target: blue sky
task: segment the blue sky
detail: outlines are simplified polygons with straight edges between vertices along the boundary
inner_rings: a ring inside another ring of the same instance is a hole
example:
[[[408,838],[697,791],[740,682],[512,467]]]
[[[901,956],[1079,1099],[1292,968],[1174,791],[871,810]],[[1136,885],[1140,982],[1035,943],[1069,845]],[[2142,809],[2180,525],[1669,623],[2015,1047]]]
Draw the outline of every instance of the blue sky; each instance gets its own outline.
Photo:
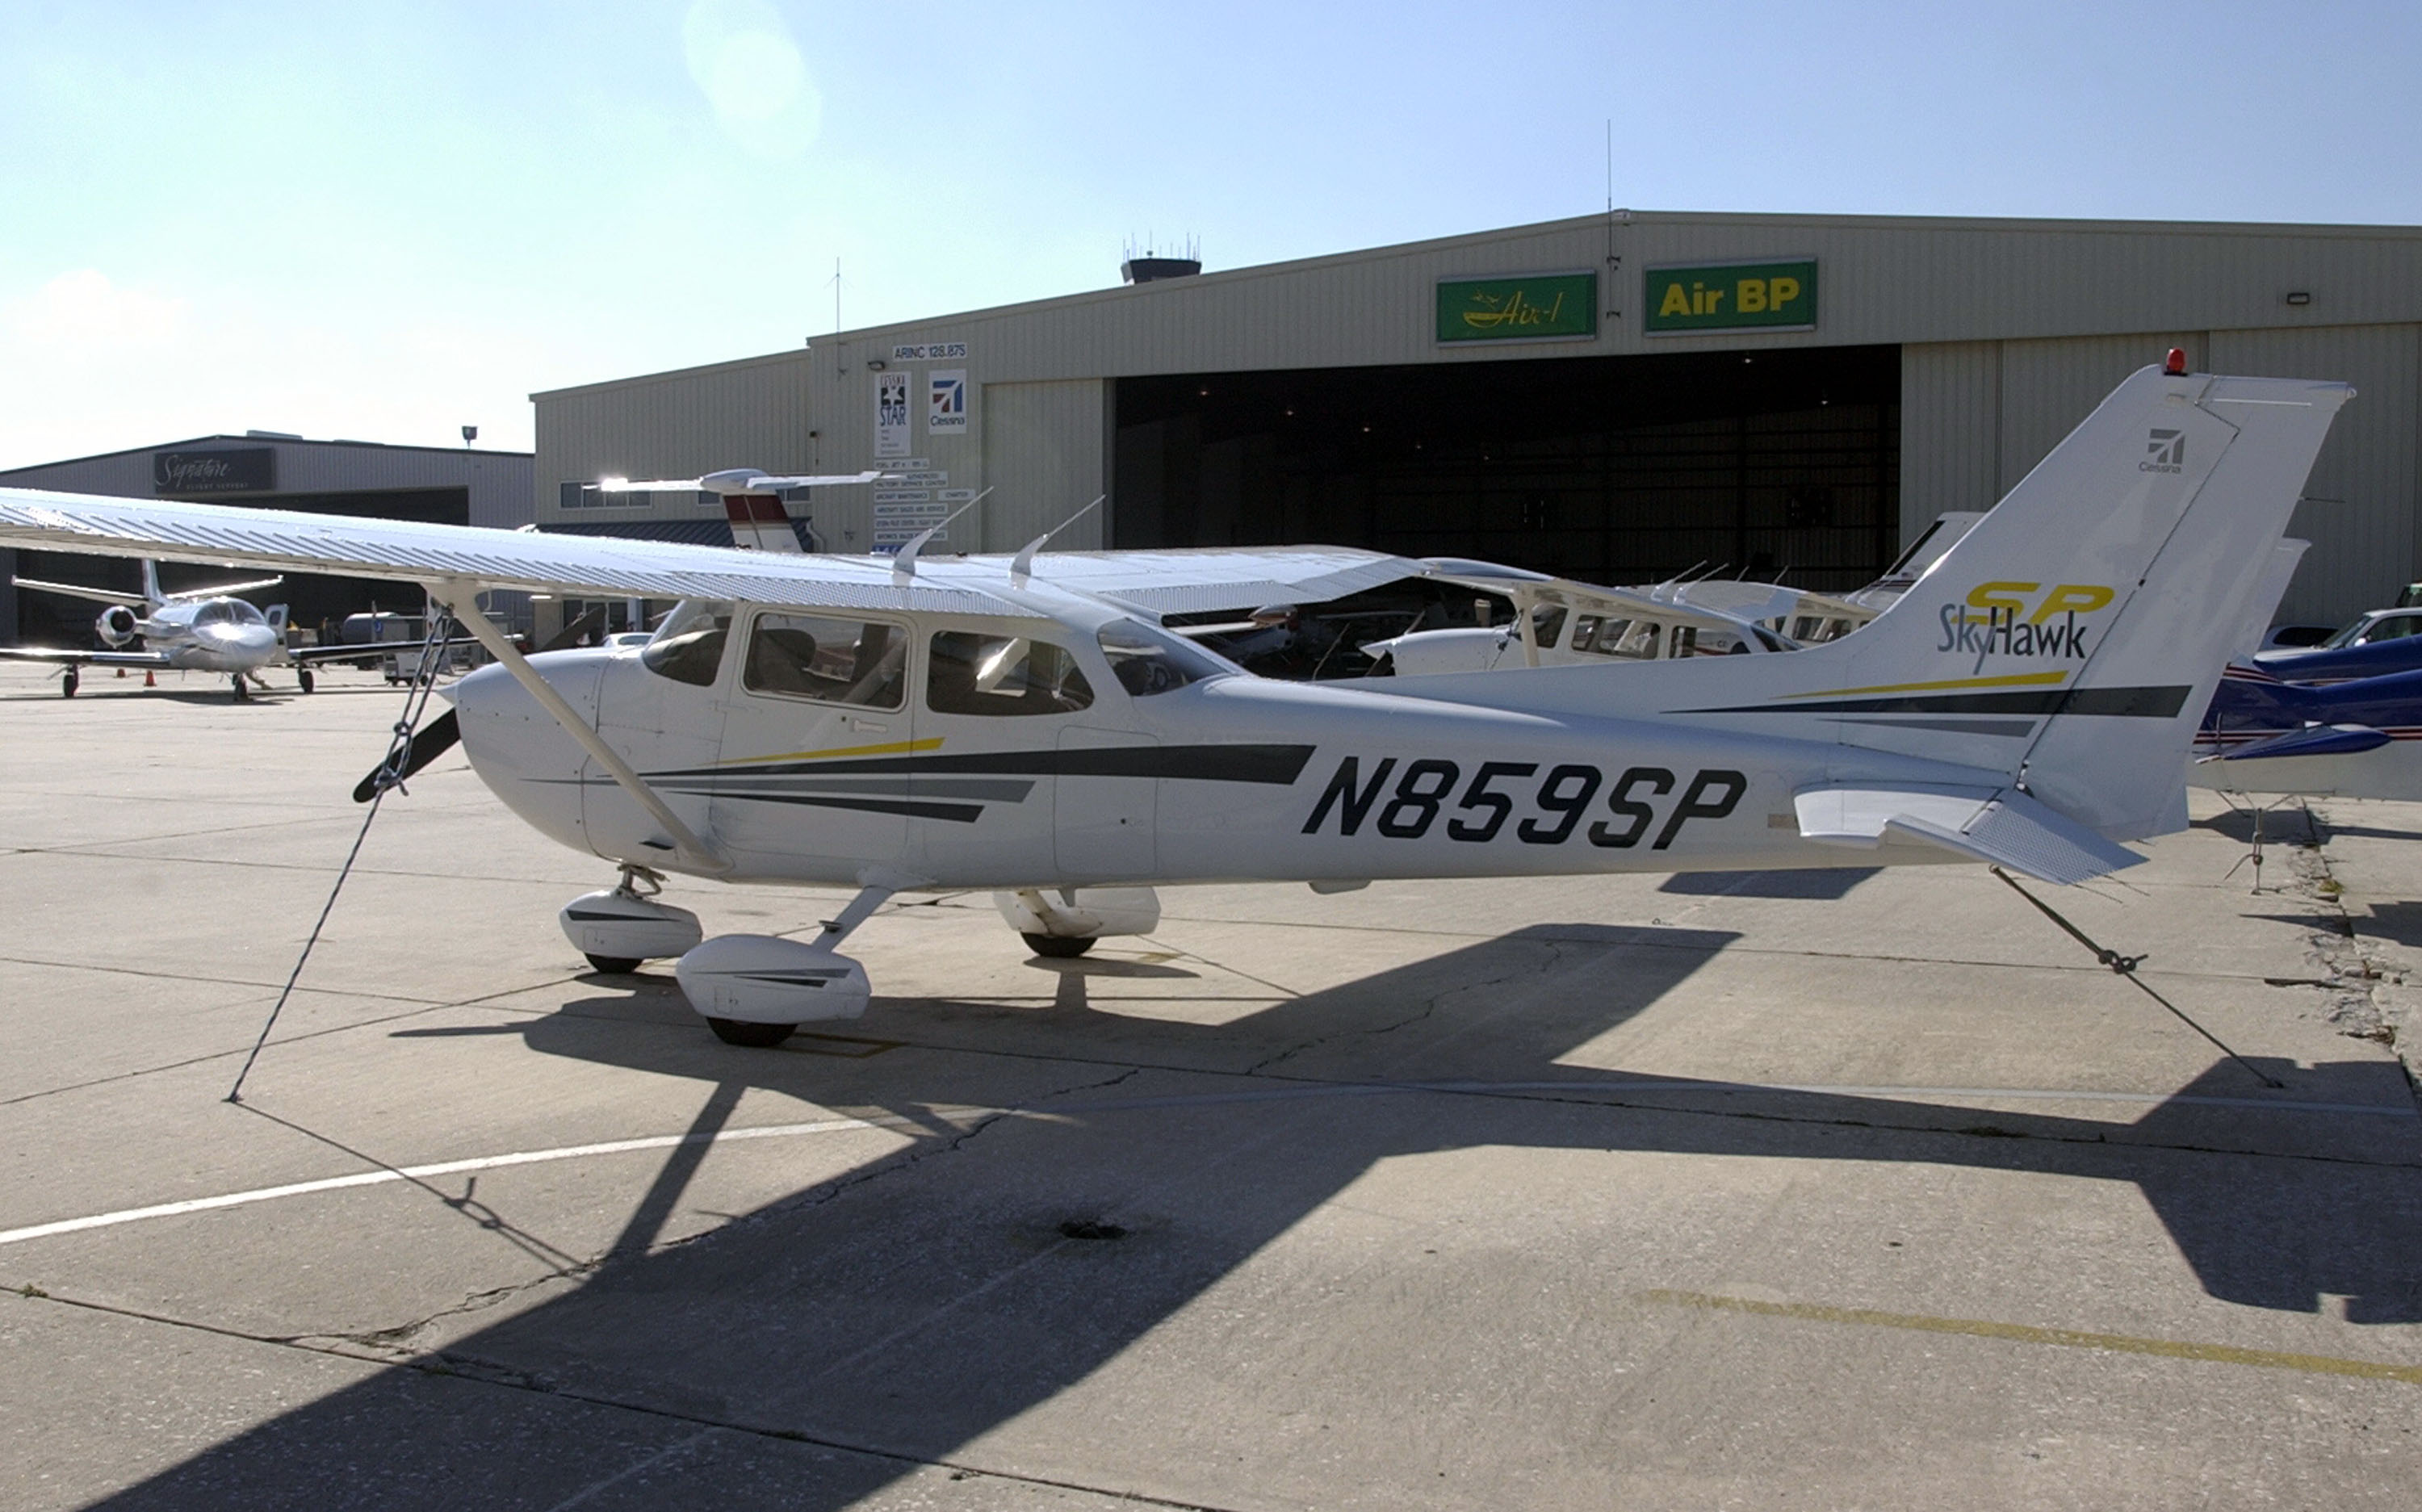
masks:
[[[1922,5],[1221,5],[1151,11],[1129,1],[1012,7],[727,0],[510,5],[162,5],[0,0],[0,467],[247,426],[432,445],[476,422],[483,444],[529,445],[528,391],[787,348],[832,327],[835,258],[851,326],[1105,287],[1129,237],[1197,235],[1209,267],[1233,267],[1588,213],[1604,205],[1606,122],[1614,123],[1616,199],[1639,208],[2422,223],[2422,6],[2346,4]]]

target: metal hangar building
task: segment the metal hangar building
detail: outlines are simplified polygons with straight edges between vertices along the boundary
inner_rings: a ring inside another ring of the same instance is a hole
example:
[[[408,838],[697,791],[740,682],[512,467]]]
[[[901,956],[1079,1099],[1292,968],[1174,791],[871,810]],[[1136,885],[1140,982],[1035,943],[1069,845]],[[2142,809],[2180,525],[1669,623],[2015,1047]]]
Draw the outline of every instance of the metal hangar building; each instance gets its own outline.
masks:
[[[889,549],[989,489],[933,550],[1011,551],[1105,494],[1108,501],[1060,539],[1069,548],[1330,542],[1416,555],[1468,555],[1619,585],[1709,568],[1837,590],[1868,580],[1942,511],[1990,508],[2128,372],[2181,347],[2194,370],[2350,380],[2360,391],[2323,451],[2292,529],[2315,542],[2282,611],[2288,618],[2341,620],[2421,575],[2415,520],[2422,508],[2422,228],[1617,213],[1208,275],[1169,259],[1130,265],[1124,287],[812,339],[800,351],[536,394],[538,516],[543,528],[717,539],[722,509],[711,496],[601,492],[597,479],[689,476],[740,465],[804,474],[881,466],[903,476],[879,488],[830,489],[794,505],[815,546],[841,553]]]

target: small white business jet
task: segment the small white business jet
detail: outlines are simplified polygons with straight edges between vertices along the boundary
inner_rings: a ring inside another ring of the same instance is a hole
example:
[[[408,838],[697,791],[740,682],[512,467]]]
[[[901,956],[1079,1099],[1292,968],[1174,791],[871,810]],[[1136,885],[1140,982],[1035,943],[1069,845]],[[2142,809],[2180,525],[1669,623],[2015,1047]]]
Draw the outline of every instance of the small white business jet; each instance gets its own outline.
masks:
[[[304,691],[310,691],[310,659],[328,659],[319,651],[286,652],[280,631],[260,608],[237,595],[276,586],[282,576],[165,594],[161,589],[154,560],[142,561],[142,592],[138,595],[86,586],[12,578],[15,587],[105,604],[93,627],[106,650],[0,648],[0,657],[60,666],[62,696],[74,697],[80,683],[80,668],[88,665],[151,669],[197,670],[229,675],[235,700],[247,698],[245,677],[276,661],[294,659]],[[126,650],[139,636],[146,644],[142,651]]]
[[[1096,937],[1156,926],[1156,884],[1282,879],[1333,892],[1380,878],[1757,869],[1986,861],[2052,883],[2077,883],[2143,859],[2119,843],[2182,827],[2187,747],[2333,417],[2352,390],[2336,383],[2191,375],[2179,354],[2133,375],[1894,605],[1858,633],[1797,653],[1309,684],[1256,679],[1159,625],[1159,617],[1320,600],[1423,571],[1419,563],[1365,552],[1307,548],[1044,554],[1047,536],[1009,557],[839,559],[0,491],[0,543],[384,576],[420,583],[498,658],[456,685],[459,734],[476,772],[516,813],[549,836],[621,867],[622,884],[567,905],[562,927],[601,969],[672,956],[688,1000],[727,1041],[774,1045],[803,1022],[857,1016],[870,1000],[865,969],[835,948],[895,891],[986,889],[1038,951],[1074,954]],[[491,587],[681,600],[647,645],[523,657],[476,609]],[[739,882],[851,886],[858,891],[813,941],[700,934],[695,916],[649,897],[666,872]]]

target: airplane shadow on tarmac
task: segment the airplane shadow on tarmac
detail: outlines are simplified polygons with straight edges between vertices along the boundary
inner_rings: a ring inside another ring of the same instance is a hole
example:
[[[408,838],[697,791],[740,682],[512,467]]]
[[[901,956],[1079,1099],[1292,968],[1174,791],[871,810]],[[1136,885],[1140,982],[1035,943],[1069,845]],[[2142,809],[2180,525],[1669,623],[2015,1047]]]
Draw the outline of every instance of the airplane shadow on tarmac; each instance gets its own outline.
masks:
[[[111,1499],[109,1506],[655,1505],[842,1507],[961,1449],[1101,1369],[1384,1160],[1485,1146],[1927,1163],[2135,1183],[2210,1295],[2249,1306],[2311,1313],[2335,1294],[2355,1322],[2422,1321],[2413,1258],[2422,1238],[2422,1183],[2397,1158],[2414,1139],[2408,1120],[2259,1110],[2263,1099],[2375,1105],[2394,1070],[2377,1063],[2263,1067],[2290,1085],[2272,1094],[2223,1060],[2160,1105],[2115,1103],[2112,1121],[1624,1075],[1559,1062],[1653,1003],[1733,941],[1724,932],[1568,926],[1535,927],[1209,1027],[1096,1011],[1086,995],[1103,962],[1059,973],[1048,1003],[883,1000],[842,1039],[801,1038],[788,1054],[736,1050],[713,1043],[663,984],[628,996],[577,1000],[519,1030],[535,1051],[700,1080],[699,1134],[712,1134],[748,1088],[767,1088],[857,1114],[904,1117],[908,1147],[682,1244],[649,1252],[707,1146],[672,1149],[609,1258],[575,1292],[497,1322],[444,1351],[444,1375],[401,1367],[296,1410]],[[1009,1104],[1002,1078],[1031,1087],[1036,1061],[1053,1063],[1062,1091],[970,1130],[934,1110]],[[2309,1148],[2315,1125],[2332,1131],[2334,1160],[2225,1152]],[[2387,1158],[2350,1159],[2376,1126]],[[913,1066],[883,1047],[913,1042]]]

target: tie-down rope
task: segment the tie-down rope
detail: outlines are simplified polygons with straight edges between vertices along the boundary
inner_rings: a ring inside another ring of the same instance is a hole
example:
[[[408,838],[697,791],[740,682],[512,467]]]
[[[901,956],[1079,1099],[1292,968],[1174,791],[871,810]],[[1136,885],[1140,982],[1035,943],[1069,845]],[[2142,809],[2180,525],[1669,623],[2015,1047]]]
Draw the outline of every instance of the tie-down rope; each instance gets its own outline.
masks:
[[[431,614],[418,665],[406,685],[403,714],[392,728],[390,749],[378,770],[367,812],[318,919],[302,948],[293,968],[224,1101],[241,1104],[241,1090],[291,994],[354,866],[387,790],[401,788],[401,774],[410,756],[413,737],[432,696],[452,624],[451,613],[441,606]]]
[[[1998,865],[1988,869],[2095,956],[2097,961],[2133,984],[2270,1088],[2283,1088],[2285,1084],[2264,1073],[2145,982],[2135,972],[2145,956],[2128,956],[2101,946],[2059,913],[2028,891]]]

